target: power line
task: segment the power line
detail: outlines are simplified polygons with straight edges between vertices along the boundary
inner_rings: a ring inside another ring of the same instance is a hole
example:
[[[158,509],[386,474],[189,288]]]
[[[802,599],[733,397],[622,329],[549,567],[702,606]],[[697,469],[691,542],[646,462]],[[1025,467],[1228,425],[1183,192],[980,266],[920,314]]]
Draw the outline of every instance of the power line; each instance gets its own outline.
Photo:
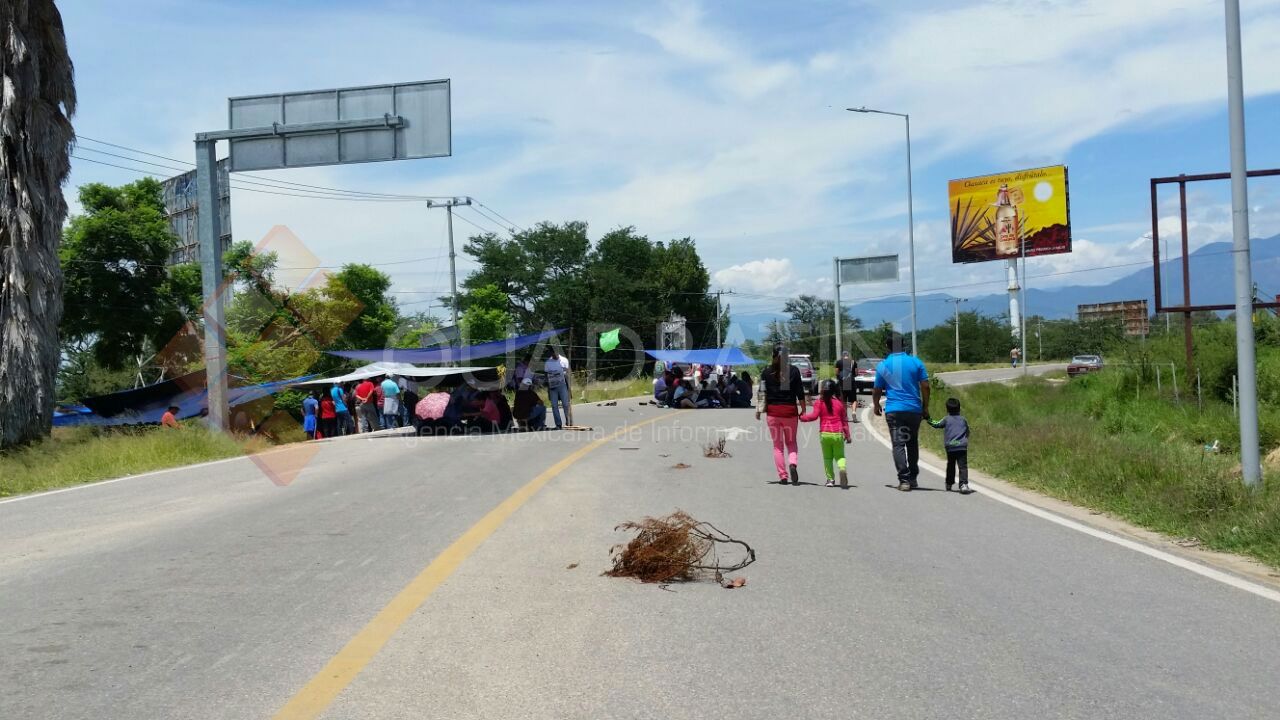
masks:
[[[518,230],[514,223],[510,223],[510,221],[506,221],[506,225],[502,224],[504,219],[491,211],[487,213],[480,209],[479,202],[474,202],[471,207],[473,211],[504,230],[506,232],[513,234]]]
[[[336,195],[326,195],[317,193],[303,194],[253,188],[232,183],[230,187],[240,190],[265,194],[303,198],[342,201],[367,202],[405,202],[407,201],[385,198]],[[72,154],[72,158],[86,162],[112,167],[137,173],[146,176],[151,176],[155,173],[134,167],[129,167]],[[146,162],[139,160],[130,160],[134,162]]]
[[[338,193],[409,200],[446,199],[453,196],[410,195],[364,191],[328,187],[275,179],[247,173],[236,173],[237,177],[246,177],[264,181],[273,185],[284,185]],[[170,161],[186,166],[194,167],[194,163],[82,135],[78,134],[76,139],[85,140],[102,145],[128,151],[133,153]],[[127,158],[139,163],[144,161]],[[83,149],[99,152],[90,148]]]

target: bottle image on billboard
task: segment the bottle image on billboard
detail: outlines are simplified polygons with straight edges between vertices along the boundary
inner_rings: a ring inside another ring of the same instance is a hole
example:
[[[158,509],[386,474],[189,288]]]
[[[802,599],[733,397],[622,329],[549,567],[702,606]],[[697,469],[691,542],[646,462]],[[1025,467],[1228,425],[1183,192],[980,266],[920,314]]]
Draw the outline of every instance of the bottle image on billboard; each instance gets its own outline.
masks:
[[[1018,209],[1012,202],[1007,184],[1002,184],[999,189],[997,197],[994,224],[995,246],[995,254],[1000,257],[1013,256],[1019,254],[1020,222]]]

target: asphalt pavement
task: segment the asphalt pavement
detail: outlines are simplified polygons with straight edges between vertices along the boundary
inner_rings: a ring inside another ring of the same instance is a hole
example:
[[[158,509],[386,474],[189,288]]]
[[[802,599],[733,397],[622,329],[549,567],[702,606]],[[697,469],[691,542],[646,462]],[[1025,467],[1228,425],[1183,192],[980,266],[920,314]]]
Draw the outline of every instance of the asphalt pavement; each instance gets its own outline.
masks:
[[[888,451],[859,427],[849,450],[852,489],[824,488],[815,426],[802,428],[801,487],[773,483],[770,445],[750,410],[668,411],[628,401],[610,407],[578,406],[574,417],[596,431],[440,439],[382,437],[323,443],[278,461],[303,470],[290,482],[245,458],[0,504],[0,718],[240,718],[281,717],[370,718],[1273,718],[1280,701],[1272,670],[1280,664],[1280,605],[983,497],[945,493],[938,477],[921,476],[925,491],[897,492]],[[731,591],[707,581],[661,587],[605,577],[611,546],[628,538],[616,524],[680,508],[753,545],[759,560],[742,572],[748,585]],[[705,459],[701,447],[724,433],[732,458]]]
[[[953,387],[989,382],[1007,382],[1028,375],[1038,376],[1057,371],[1066,371],[1067,363],[1042,363],[1016,368],[1011,367],[1005,368],[968,370],[939,373],[939,377]]]

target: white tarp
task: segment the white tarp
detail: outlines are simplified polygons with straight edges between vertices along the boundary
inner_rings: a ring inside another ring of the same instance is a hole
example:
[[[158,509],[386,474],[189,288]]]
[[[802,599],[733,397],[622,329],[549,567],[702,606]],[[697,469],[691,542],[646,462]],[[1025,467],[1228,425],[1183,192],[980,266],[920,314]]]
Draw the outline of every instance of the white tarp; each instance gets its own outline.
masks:
[[[391,375],[419,379],[469,373],[475,373],[494,370],[494,367],[442,367],[420,368],[408,363],[384,362],[376,362],[364,366],[350,373],[334,377],[311,380],[295,384],[299,386],[316,385],[328,385],[336,383],[344,383],[382,375]]]

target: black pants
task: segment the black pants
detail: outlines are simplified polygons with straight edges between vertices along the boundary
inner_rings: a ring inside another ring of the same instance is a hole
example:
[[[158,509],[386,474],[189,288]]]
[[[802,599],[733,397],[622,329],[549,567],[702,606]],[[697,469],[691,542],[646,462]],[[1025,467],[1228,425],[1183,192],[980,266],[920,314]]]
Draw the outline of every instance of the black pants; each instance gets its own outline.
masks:
[[[919,474],[918,460],[919,454],[919,430],[922,419],[922,413],[902,412],[892,412],[885,415],[892,443],[892,451],[899,481],[915,485]]]
[[[967,485],[968,481],[967,462],[967,450],[960,450],[947,452],[947,464],[945,480],[947,488],[952,486],[956,479],[956,473],[958,468],[959,480],[960,485]]]

